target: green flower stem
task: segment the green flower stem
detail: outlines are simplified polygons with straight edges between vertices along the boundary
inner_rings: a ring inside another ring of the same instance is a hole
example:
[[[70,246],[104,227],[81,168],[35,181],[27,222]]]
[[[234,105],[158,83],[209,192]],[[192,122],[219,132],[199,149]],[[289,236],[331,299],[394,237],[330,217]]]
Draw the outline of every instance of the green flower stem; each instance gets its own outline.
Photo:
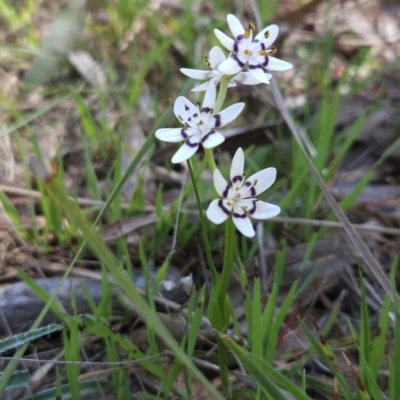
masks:
[[[232,76],[224,76],[221,80],[218,94],[215,106],[214,107],[214,114],[217,113],[221,110],[226,97],[229,81],[231,80]]]
[[[193,169],[192,163],[190,159],[187,162],[189,171],[193,186],[198,207],[201,226],[202,228],[203,238],[205,246],[207,259],[208,264],[211,271],[212,284],[218,285],[219,283],[216,269],[213,262],[210,245],[208,240],[206,224],[204,215],[200,195],[196,183],[196,178]]]
[[[204,148],[205,157],[212,176],[213,176],[214,170],[216,169],[216,165],[215,160],[213,154],[213,149],[208,149]]]
[[[217,335],[218,360],[218,361],[220,369],[220,376],[223,387],[227,390],[228,390],[229,381],[228,362],[227,346],[226,346],[221,338]]]
[[[213,113],[215,114],[219,112],[221,110],[226,97],[229,82],[231,78],[231,76],[224,76],[221,80],[218,94],[215,106],[214,107]],[[213,154],[213,149],[204,149],[205,155],[205,156],[207,163],[212,175],[213,175],[215,168],[216,170],[216,165],[215,160]]]
[[[233,262],[234,254],[234,226],[232,216],[229,216],[225,224],[225,239],[224,258],[222,274],[219,289],[218,297],[218,301],[221,313],[224,314],[225,309],[224,305],[225,303],[225,299],[229,285]]]

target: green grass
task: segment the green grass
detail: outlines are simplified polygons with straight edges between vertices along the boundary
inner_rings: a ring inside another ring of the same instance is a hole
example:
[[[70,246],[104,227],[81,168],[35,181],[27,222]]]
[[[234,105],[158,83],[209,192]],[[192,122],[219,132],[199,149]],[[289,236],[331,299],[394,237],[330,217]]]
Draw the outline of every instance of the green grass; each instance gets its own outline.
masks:
[[[71,298],[71,316],[55,302],[56,293],[49,295],[22,270],[18,274],[47,305],[29,332],[0,341],[0,347],[14,340],[15,360],[30,351],[29,343],[54,331],[54,326],[39,328],[46,311],[50,309],[58,315],[63,327],[61,341],[65,361],[79,362],[92,343],[98,343],[110,373],[94,382],[81,382],[80,377],[87,372],[83,364],[69,363],[56,370],[52,388],[38,388],[32,398],[81,398],[86,394],[100,389],[120,399],[130,398],[132,371],[115,363],[131,360],[139,362],[138,376],[144,371],[158,381],[156,393],[142,389],[142,398],[192,398],[199,384],[213,398],[286,399],[312,399],[317,392],[323,399],[335,396],[334,378],[324,381],[306,371],[306,365],[314,360],[322,362],[336,380],[340,399],[398,399],[400,391],[397,368],[400,358],[399,304],[397,296],[381,296],[380,317],[369,305],[363,274],[359,280],[360,298],[356,321],[339,320],[344,315],[340,304],[335,305],[323,326],[310,327],[310,318],[302,309],[303,296],[311,289],[320,267],[317,262],[305,280],[295,276],[288,289],[284,287],[288,255],[295,240],[308,245],[298,271],[305,270],[317,243],[332,233],[328,228],[299,227],[286,223],[281,227],[272,223],[265,223],[264,233],[277,247],[269,291],[264,294],[260,278],[251,279],[244,266],[260,254],[257,240],[250,242],[234,233],[233,244],[224,243],[223,226],[213,226],[197,209],[205,210],[213,194],[212,184],[203,174],[206,164],[199,156],[191,161],[189,179],[167,211],[162,198],[174,184],[155,182],[154,209],[157,219],[154,225],[140,232],[140,243],[132,245],[124,236],[109,246],[101,237],[104,224],[143,215],[148,204],[142,165],[151,170],[153,157],[168,147],[155,141],[154,133],[157,128],[178,126],[172,112],[170,101],[181,95],[196,99],[189,91],[192,86],[179,72],[180,67],[196,67],[201,64],[196,45],[198,39],[204,55],[216,41],[211,30],[216,27],[225,31],[226,2],[215,2],[215,15],[192,14],[192,1],[184,1],[182,10],[152,10],[145,1],[120,0],[117,4],[95,0],[85,12],[74,9],[75,1],[65,8],[29,1],[17,7],[8,1],[0,6],[0,15],[10,36],[0,48],[12,55],[10,66],[30,65],[17,99],[9,99],[0,92],[0,99],[7,116],[4,134],[12,137],[26,187],[41,192],[40,202],[30,199],[22,212],[5,193],[0,192],[0,200],[6,214],[27,244],[53,252],[59,247],[64,254],[73,254],[65,280],[78,260],[99,260],[102,278],[102,301],[96,305],[86,288],[82,287],[92,312],[87,315],[77,315],[75,297]],[[315,147],[316,155],[308,160],[304,150],[290,133],[277,127],[275,141],[245,149],[247,176],[270,165],[277,167],[279,179],[262,199],[271,199],[282,208],[282,215],[325,220],[336,220],[339,212],[321,206],[325,197],[318,178],[328,187],[372,112],[380,108],[380,102],[368,108],[340,133],[336,132],[336,121],[344,87],[354,94],[368,84],[369,79],[354,80],[357,69],[370,64],[372,56],[364,50],[350,61],[338,82],[332,83],[331,68],[336,37],[329,33],[321,35],[311,46],[299,48],[293,58],[300,57],[306,97],[316,99],[314,103],[306,101],[296,122],[305,129]],[[170,264],[181,267],[184,260],[198,258],[199,250],[209,270],[210,292],[198,273],[197,290],[192,292],[186,305],[186,331],[179,341],[168,330],[156,310],[155,296]],[[74,140],[58,150],[55,169],[48,177],[33,169],[28,158],[33,155],[41,164],[50,161],[40,145],[40,121],[63,117],[66,107],[70,113]],[[64,52],[84,47],[101,65],[107,79],[105,87],[91,87],[85,84],[65,59]],[[218,295],[221,283],[217,270],[223,265],[223,247],[230,248],[243,296],[243,318],[239,319],[229,300]],[[49,52],[54,43],[40,41],[36,32],[37,14],[40,9],[52,16],[54,36],[66,34],[58,29],[66,19],[76,28],[74,34],[60,44],[60,55]],[[115,284],[128,315],[134,313],[145,323],[146,346],[137,345],[130,337],[125,318],[117,318],[111,314],[111,293]],[[398,139],[377,161],[339,205],[343,213],[351,210],[360,192],[374,179],[377,170],[399,146]],[[128,167],[123,171],[124,136],[134,122],[142,125],[146,135],[145,143],[135,151]],[[29,371],[17,371],[18,361],[13,360],[0,373],[0,397],[12,386],[28,387]],[[277,117],[275,111],[263,110],[265,103],[248,107],[239,125],[252,124],[262,112],[266,121]],[[81,176],[66,191],[64,185],[69,177],[68,158],[62,154],[73,145]],[[216,329],[214,346],[204,349],[198,343],[204,319],[208,319]],[[306,339],[301,355],[284,346],[291,332],[301,329]],[[82,189],[85,197],[105,201],[104,207],[81,208],[66,196],[79,197]],[[42,101],[35,109],[25,110],[18,105],[28,94],[40,90]],[[280,2],[260,3],[260,13],[263,21],[273,18]],[[130,277],[133,268],[142,268],[145,281],[144,292],[139,291]],[[220,373],[207,373],[194,362],[201,358],[220,366]],[[138,184],[131,198],[124,198],[122,187],[134,174]],[[218,151],[217,163],[225,177],[229,172],[228,156]],[[240,90],[231,89],[228,102],[245,101],[256,103],[256,98],[240,98]],[[396,294],[397,260],[393,260],[390,288]],[[334,329],[345,324],[349,334],[338,338]],[[164,156],[161,163],[167,172],[177,172]],[[22,227],[22,213],[32,220],[31,228]],[[14,37],[21,30],[27,36],[21,45]],[[165,348],[175,355],[167,364],[164,358]],[[45,225],[40,229],[35,222],[38,216],[44,216]],[[353,358],[345,365],[342,351]],[[154,278],[151,265],[161,266]],[[106,22],[95,16],[105,12]],[[247,376],[236,374],[238,365]],[[219,386],[209,376],[222,379]],[[375,336],[371,326],[376,323],[378,332]],[[315,175],[311,174],[310,159],[315,168]],[[128,40],[126,50],[120,47]]]

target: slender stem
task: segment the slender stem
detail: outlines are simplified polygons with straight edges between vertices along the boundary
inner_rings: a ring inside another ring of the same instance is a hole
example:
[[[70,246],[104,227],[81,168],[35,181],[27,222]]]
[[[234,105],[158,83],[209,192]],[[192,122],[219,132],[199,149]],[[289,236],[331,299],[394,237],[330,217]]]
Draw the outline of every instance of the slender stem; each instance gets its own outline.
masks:
[[[229,82],[231,77],[229,76],[224,76],[221,80],[218,94],[215,106],[214,107],[213,114],[214,114],[218,113],[221,109],[226,97]],[[216,165],[213,154],[213,149],[204,149],[205,157],[209,168],[211,172],[211,174],[213,174],[215,169],[216,169]]]
[[[221,338],[217,335],[218,358],[218,359],[220,370],[220,375],[222,384],[225,389],[228,390],[229,379],[228,374],[228,365],[227,348]]]
[[[216,165],[215,160],[213,154],[213,149],[208,149],[204,148],[205,157],[212,176],[213,176],[214,170],[216,169]]]
[[[232,217],[230,216],[227,220],[225,224],[225,241],[224,258],[223,267],[219,290],[218,296],[218,300],[220,308],[222,315],[224,312],[224,307],[225,299],[229,285],[231,274],[233,262],[234,254],[234,226]]]
[[[222,108],[222,106],[225,100],[227,92],[229,81],[231,80],[232,76],[225,76],[221,79],[220,83],[219,90],[215,106],[214,107],[214,114],[219,112]]]
[[[206,225],[200,197],[196,183],[196,179],[195,177],[191,160],[189,159],[187,162],[194,190],[198,208],[199,212],[200,221],[202,229],[203,238],[205,246],[207,259],[208,264],[211,271],[212,283],[214,284],[218,284],[218,278],[215,266],[214,265],[212,257],[211,250],[208,239]]]

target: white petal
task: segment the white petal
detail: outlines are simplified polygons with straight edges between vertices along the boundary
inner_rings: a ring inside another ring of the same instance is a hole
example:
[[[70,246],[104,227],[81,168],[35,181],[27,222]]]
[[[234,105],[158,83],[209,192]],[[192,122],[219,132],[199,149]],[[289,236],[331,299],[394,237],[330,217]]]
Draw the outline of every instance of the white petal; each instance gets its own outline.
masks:
[[[233,215],[233,221],[236,227],[244,236],[249,237],[253,237],[255,234],[255,232],[249,217],[247,215],[244,211],[241,211],[241,214],[237,213],[236,212],[236,207],[235,207]],[[238,216],[241,215],[240,217]]]
[[[191,91],[193,92],[197,92],[204,91],[207,89],[209,84],[215,85],[218,84],[220,79],[216,80],[213,79],[193,88]]]
[[[207,112],[205,113],[210,114],[213,109],[215,105],[216,95],[216,89],[215,85],[211,82],[210,82],[206,90],[205,95],[202,106],[202,112]]]
[[[204,148],[209,149],[214,148],[218,146],[225,141],[225,137],[223,135],[216,131],[212,130],[202,137],[202,144]]]
[[[235,57],[230,57],[219,65],[218,69],[222,74],[227,75],[234,75],[238,73],[243,69],[245,65],[239,60]]]
[[[232,51],[233,51],[235,41],[231,38],[218,29],[214,29],[214,32],[217,38],[220,42],[227,50]]]
[[[239,40],[238,37],[242,37],[244,35],[245,31],[244,27],[236,16],[232,14],[228,14],[227,17],[227,21],[232,34],[236,40]]]
[[[217,114],[213,115],[214,120],[210,120],[209,123],[213,123],[215,128],[216,127],[222,127],[228,124],[237,118],[238,116],[242,111],[245,105],[245,103],[236,103],[232,105],[223,110]]]
[[[259,195],[265,191],[275,182],[276,178],[276,168],[270,167],[256,173],[249,177],[244,184],[241,192],[242,198],[250,197],[254,197]]]
[[[260,220],[268,219],[277,216],[281,211],[280,207],[277,206],[269,203],[258,200],[256,200],[256,204],[255,211],[251,214],[249,210],[249,214],[252,218]],[[248,198],[246,201],[249,200]]]
[[[266,74],[262,68],[253,68],[249,70],[249,72],[254,78],[260,82],[267,84],[269,84],[269,77],[271,76],[270,74]]]
[[[239,147],[236,152],[232,160],[231,170],[230,171],[230,180],[235,188],[239,188],[243,185],[244,175],[243,177],[244,167],[244,161],[245,163],[244,154],[242,148]]]
[[[198,149],[199,145],[195,146],[196,145],[190,146],[186,141],[178,150],[174,155],[171,160],[172,163],[179,163],[185,161],[190,158],[195,154]]]
[[[279,27],[276,25],[270,25],[261,31],[257,34],[254,40],[258,40],[262,42],[266,49],[270,47],[275,41],[279,33]],[[268,30],[270,36],[266,37],[265,38],[265,34]]]
[[[211,68],[214,69],[216,69],[220,63],[221,63],[226,60],[226,57],[222,50],[222,49],[217,46],[214,46],[210,51],[208,60]]]
[[[186,139],[187,138],[182,135],[182,132],[183,128],[161,128],[163,129],[158,129],[155,133],[156,138],[162,141],[173,143],[182,141]]]
[[[180,71],[187,76],[193,79],[202,80],[209,79],[213,76],[212,75],[211,71],[207,71],[192,69],[185,68],[181,68]]]
[[[264,67],[268,70],[275,71],[285,71],[290,69],[294,67],[293,66],[292,64],[276,58],[268,56],[268,63],[266,67]]]
[[[213,175],[214,187],[220,197],[226,198],[227,196],[226,194],[229,188],[228,184],[223,176],[219,170],[220,169],[215,169]]]
[[[241,72],[235,76],[234,80],[245,85],[257,85],[262,83],[264,83],[260,81],[250,73],[248,72]],[[272,75],[270,74],[265,73],[265,77],[269,80],[272,79]]]
[[[182,96],[181,96],[176,99],[176,100],[174,104],[174,112],[179,121],[184,124],[195,114],[199,112],[198,108],[186,98]]]
[[[232,209],[232,203],[227,200],[223,199],[216,199],[211,202],[206,212],[206,215],[208,219],[212,222],[216,224],[220,224],[226,220],[230,214],[230,213]]]

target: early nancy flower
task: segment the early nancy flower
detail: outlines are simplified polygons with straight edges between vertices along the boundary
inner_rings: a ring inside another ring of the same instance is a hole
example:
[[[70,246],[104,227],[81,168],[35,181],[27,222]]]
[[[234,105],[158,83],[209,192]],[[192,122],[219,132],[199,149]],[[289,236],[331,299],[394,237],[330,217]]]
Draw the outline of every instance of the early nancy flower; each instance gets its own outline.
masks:
[[[252,24],[249,25],[249,30],[245,30],[239,20],[233,14],[228,14],[227,21],[230,29],[235,39],[230,38],[218,29],[214,29],[214,32],[221,44],[231,52],[231,56],[225,61],[220,64],[218,68],[220,72],[226,75],[233,75],[239,73],[248,63],[249,72],[257,79],[262,82],[268,83],[265,77],[264,69],[275,71],[283,71],[293,68],[292,64],[270,56],[276,52],[276,47],[269,48],[276,39],[280,30],[277,25],[270,25],[257,34],[253,41],[253,32],[254,28]]]
[[[185,68],[181,68],[180,71],[191,78],[201,80],[207,80],[209,81],[192,89],[193,92],[206,90],[209,84],[217,85],[225,74],[219,71],[218,67],[222,62],[226,61],[226,57],[223,52],[219,47],[215,46],[210,50],[209,55],[206,59],[209,70],[207,71]],[[241,72],[234,76],[229,83],[228,87],[235,87],[237,82],[247,85],[255,85],[268,82],[272,77],[272,74],[264,73],[265,76],[262,82],[248,72]]]
[[[174,104],[174,112],[176,116],[183,125],[183,128],[168,128],[158,129],[155,133],[156,137],[160,140],[168,142],[176,142],[185,141],[172,158],[171,163],[179,163],[188,159],[194,155],[198,149],[201,143],[205,149],[213,148],[224,142],[225,138],[222,134],[216,131],[217,128],[221,128],[234,120],[240,114],[244,107],[245,103],[236,103],[217,113],[213,114],[216,98],[216,89],[214,84],[210,84],[207,88],[201,110],[199,105],[196,106],[183,96],[177,98]]]
[[[248,237],[254,236],[255,232],[249,217],[261,220],[271,218],[279,214],[281,209],[278,206],[261,201],[256,197],[270,187],[274,182],[276,178],[276,168],[267,168],[251,176],[245,181],[244,164],[244,156],[243,151],[240,147],[234,155],[230,172],[230,179],[227,183],[219,170],[215,168],[213,177],[215,188],[220,198],[212,201],[207,210],[207,218],[216,224],[222,224],[231,214],[236,228],[244,235]]]

